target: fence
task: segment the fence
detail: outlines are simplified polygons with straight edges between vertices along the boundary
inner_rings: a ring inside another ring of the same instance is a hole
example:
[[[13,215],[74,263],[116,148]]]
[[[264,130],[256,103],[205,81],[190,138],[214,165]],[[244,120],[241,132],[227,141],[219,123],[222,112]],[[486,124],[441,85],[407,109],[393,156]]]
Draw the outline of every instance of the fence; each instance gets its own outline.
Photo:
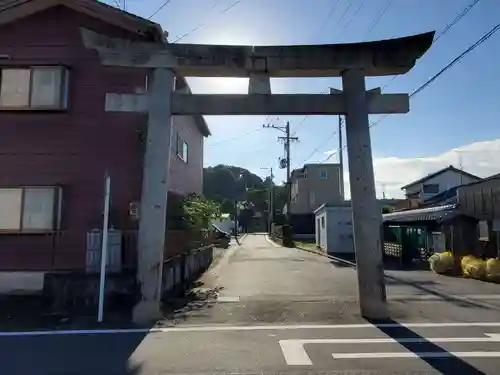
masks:
[[[176,255],[164,261],[163,270],[162,288],[164,296],[177,292],[181,292],[185,290],[187,286],[208,268],[212,262],[213,258],[213,245],[204,246],[186,253]]]
[[[38,271],[42,272],[65,271],[85,272],[87,267],[87,238],[88,230],[63,230],[43,233],[3,233],[0,237],[0,271]],[[114,257],[120,257],[121,270],[128,270],[136,267],[137,261],[137,231],[122,231],[121,236],[119,254]],[[95,259],[100,260],[100,255]]]

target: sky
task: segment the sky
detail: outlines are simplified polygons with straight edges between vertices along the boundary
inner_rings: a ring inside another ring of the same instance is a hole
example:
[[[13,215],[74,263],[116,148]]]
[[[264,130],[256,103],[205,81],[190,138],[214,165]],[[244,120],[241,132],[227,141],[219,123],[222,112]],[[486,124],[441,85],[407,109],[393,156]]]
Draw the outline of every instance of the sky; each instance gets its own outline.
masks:
[[[169,32],[169,40],[187,43],[259,45],[321,44],[353,42],[394,38],[435,30],[440,33],[472,0],[213,0],[172,0],[156,13],[166,0],[126,0],[126,10],[147,18],[156,12],[152,19]],[[370,122],[377,124],[371,128],[371,136],[377,196],[402,197],[401,186],[450,164],[482,177],[500,172],[500,104],[497,86],[500,82],[500,31],[410,100],[410,113],[385,116],[370,116]],[[285,179],[285,171],[279,168],[278,159],[283,156],[283,145],[276,141],[280,131],[263,128],[263,124],[283,125],[289,120],[292,133],[300,139],[291,146],[292,168],[299,168],[305,163],[330,162],[338,162],[337,116],[284,116],[279,118],[262,116],[205,116],[213,135],[205,140],[204,165],[230,164],[243,167],[263,177],[269,174],[267,168],[273,168],[277,184]],[[463,18],[435,43],[407,75],[396,77],[367,78],[367,89],[384,85],[384,93],[410,93],[425,82],[497,24],[500,19],[500,0],[481,0]],[[319,79],[271,79],[272,93],[327,93],[330,87],[341,88],[340,78],[323,78]],[[194,93],[247,93],[248,80],[228,78],[187,78]],[[346,166],[346,192],[349,192],[348,171]],[[381,18],[382,11],[390,4]],[[112,5],[118,2],[107,0]]]

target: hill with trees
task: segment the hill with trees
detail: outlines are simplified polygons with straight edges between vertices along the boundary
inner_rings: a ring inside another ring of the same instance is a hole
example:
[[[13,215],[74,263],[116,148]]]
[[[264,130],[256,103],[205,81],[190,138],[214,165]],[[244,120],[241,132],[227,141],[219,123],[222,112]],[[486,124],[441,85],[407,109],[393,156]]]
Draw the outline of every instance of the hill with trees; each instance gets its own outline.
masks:
[[[213,200],[221,204],[221,212],[234,214],[235,201],[241,202],[243,210],[262,213],[267,216],[268,204],[268,194],[269,184],[272,183],[268,177],[264,179],[244,168],[230,165],[216,165],[216,166],[204,168],[204,196],[208,199]],[[284,185],[275,185],[273,182],[274,198],[274,207],[276,212],[281,212],[285,203],[286,191]]]

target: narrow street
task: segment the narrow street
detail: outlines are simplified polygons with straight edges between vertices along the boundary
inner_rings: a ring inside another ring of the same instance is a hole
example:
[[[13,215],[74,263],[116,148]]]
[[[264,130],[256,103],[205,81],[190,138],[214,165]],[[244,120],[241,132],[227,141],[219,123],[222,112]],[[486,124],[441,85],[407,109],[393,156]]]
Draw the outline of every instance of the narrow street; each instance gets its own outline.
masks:
[[[203,276],[197,286],[198,292],[211,297],[194,301],[179,309],[150,332],[112,331],[77,333],[70,332],[35,336],[31,334],[7,336],[0,336],[3,372],[12,375],[34,373],[46,375],[71,374],[131,374],[142,375],[165,374],[336,374],[342,373],[371,374],[496,374],[500,363],[500,302],[497,285],[435,275],[424,271],[387,271],[387,288],[392,320],[379,324],[371,324],[359,316],[357,304],[356,272],[353,268],[332,261],[328,258],[297,249],[283,248],[272,243],[263,235],[249,235],[241,241],[241,246],[231,246],[215,265]]]

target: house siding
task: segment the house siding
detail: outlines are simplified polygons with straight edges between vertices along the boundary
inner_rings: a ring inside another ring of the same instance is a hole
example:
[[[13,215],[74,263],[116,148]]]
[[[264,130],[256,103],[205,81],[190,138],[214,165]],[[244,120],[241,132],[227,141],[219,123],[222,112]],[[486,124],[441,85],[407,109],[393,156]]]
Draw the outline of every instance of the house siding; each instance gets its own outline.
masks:
[[[440,174],[417,184],[409,186],[405,191],[406,196],[418,195],[421,202],[435,195],[457,186],[473,182],[478,181],[478,179],[452,170],[448,170]],[[439,191],[436,193],[423,194],[423,184],[439,184]]]
[[[54,235],[0,235],[0,270],[83,270],[85,266],[86,244],[86,231],[102,226],[103,177],[106,170],[111,174],[111,200],[110,225],[125,231],[135,231],[138,225],[128,217],[129,202],[141,200],[142,164],[144,147],[139,140],[138,130],[144,129],[147,119],[146,114],[104,112],[105,92],[132,93],[145,85],[146,70],[102,66],[95,51],[87,50],[82,43],[79,28],[85,27],[107,35],[138,40],[139,36],[64,7],[57,6],[4,26],[0,27],[0,53],[10,55],[10,60],[0,60],[1,66],[52,65],[65,65],[70,69],[69,80],[68,110],[59,112],[0,112],[0,187],[27,185],[59,185],[63,187],[63,211],[60,234]],[[190,168],[179,166],[172,157],[172,189],[185,194],[192,182],[197,182],[198,172],[191,172]],[[190,146],[194,171],[195,157],[203,151],[195,149],[199,142],[194,129],[174,120],[175,126],[183,132]]]
[[[196,125],[193,117],[187,116],[175,116],[173,122],[173,129],[170,166],[170,190],[178,194],[185,195],[191,193],[195,193],[201,195],[203,191],[203,146],[204,138],[198,129]],[[188,157],[187,163],[178,156],[176,146],[177,135],[181,136],[188,144]]]

